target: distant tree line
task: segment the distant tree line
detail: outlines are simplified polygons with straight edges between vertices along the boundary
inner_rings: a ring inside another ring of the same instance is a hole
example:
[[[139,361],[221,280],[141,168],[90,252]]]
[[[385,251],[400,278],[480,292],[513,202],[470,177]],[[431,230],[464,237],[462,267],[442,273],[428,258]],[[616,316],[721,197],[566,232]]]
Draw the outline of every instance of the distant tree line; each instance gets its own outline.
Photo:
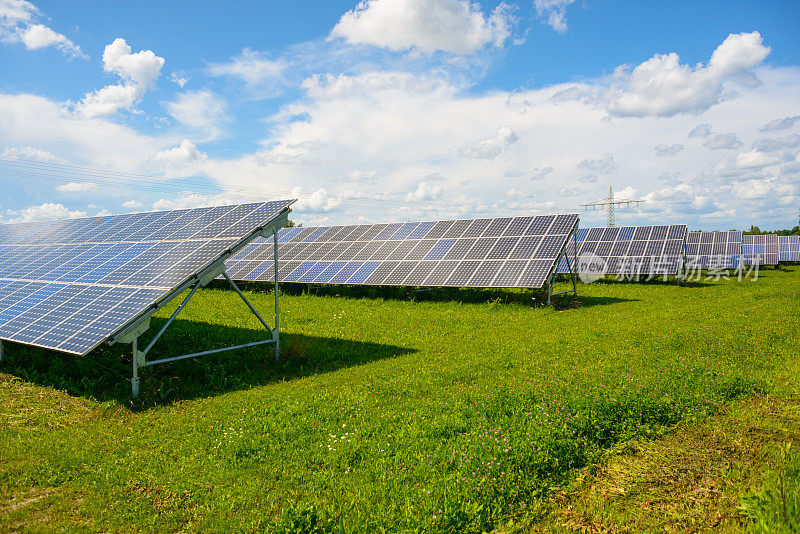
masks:
[[[757,226],[751,225],[750,230],[746,231],[743,231],[743,234],[748,235],[775,234],[781,236],[789,236],[800,235],[800,226],[795,226],[791,229],[778,230],[770,231],[763,231]]]

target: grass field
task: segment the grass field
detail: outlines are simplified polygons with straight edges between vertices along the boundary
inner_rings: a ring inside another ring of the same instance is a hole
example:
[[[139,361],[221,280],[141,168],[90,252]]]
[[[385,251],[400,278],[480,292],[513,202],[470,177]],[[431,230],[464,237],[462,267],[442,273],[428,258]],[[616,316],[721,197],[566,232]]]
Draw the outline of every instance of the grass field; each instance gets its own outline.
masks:
[[[541,305],[542,293],[443,290],[416,294],[400,289],[327,289],[318,294],[286,294],[281,297],[283,360],[276,363],[264,347],[151,368],[143,372],[142,399],[130,402],[130,385],[118,376],[130,376],[128,347],[104,347],[83,359],[11,344],[0,373],[0,531],[331,531],[364,532],[412,530],[466,532],[556,529],[573,493],[582,495],[582,516],[632,522],[629,506],[597,510],[603,498],[586,487],[584,481],[621,461],[639,484],[649,484],[628,461],[653,471],[658,442],[675,451],[679,440],[711,422],[731,410],[760,421],[750,399],[792,400],[800,393],[800,267],[761,271],[757,281],[705,281],[682,288],[670,283],[628,284],[605,282],[579,286],[579,297],[563,296],[555,309]],[[197,295],[153,351],[168,355],[263,339],[265,333],[232,291],[204,288]],[[767,493],[738,496],[739,485],[727,492],[734,507],[743,506],[739,526],[756,526],[771,505]],[[765,438],[752,445],[762,452],[747,460],[777,466],[776,444]],[[260,310],[271,310],[273,295],[250,286],[248,296]],[[631,443],[652,452],[637,461]],[[769,472],[748,479],[775,485]],[[664,527],[641,518],[641,530]],[[701,438],[679,442],[690,450]]]

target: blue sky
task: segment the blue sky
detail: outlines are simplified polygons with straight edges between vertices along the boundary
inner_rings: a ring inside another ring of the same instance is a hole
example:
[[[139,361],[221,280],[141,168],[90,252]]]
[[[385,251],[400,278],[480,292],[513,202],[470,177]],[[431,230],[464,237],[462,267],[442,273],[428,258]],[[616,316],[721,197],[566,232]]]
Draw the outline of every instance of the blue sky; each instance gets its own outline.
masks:
[[[617,213],[618,224],[686,223],[693,228],[781,228],[797,225],[800,191],[800,9],[796,2],[613,2],[542,0],[508,3],[455,0],[370,0],[363,2],[142,2],[100,6],[95,2],[36,2],[0,0],[0,221],[15,221],[225,203],[289,196],[299,198],[294,217],[307,225],[580,211],[583,226],[604,224],[604,214],[579,207],[606,195],[610,184],[623,197],[646,201]]]

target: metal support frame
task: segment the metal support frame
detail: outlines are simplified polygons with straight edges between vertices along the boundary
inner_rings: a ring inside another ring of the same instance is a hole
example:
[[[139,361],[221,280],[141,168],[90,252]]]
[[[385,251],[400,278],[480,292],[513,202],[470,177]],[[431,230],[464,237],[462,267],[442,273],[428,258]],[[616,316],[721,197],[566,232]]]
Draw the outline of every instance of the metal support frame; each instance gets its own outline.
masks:
[[[576,222],[560,251],[553,268],[547,279],[548,291],[548,296],[547,305],[551,307],[551,297],[568,293],[572,293],[577,295],[577,238],[576,233],[578,226],[578,222]],[[552,288],[553,282],[558,270],[562,257],[566,259],[569,273],[573,286],[573,290],[569,290],[556,293],[552,293]],[[573,260],[571,264],[567,250],[568,245],[570,237],[572,237],[573,243]]]
[[[686,280],[687,266],[687,253],[686,255],[687,245],[688,233],[684,235],[681,252],[680,258],[681,262],[678,268],[676,275],[676,285],[680,285],[681,281]]]
[[[273,233],[275,281],[275,327],[271,328],[226,272],[223,265],[221,273],[235,291],[259,321],[270,334],[270,338],[265,340],[187,354],[147,361],[146,357],[149,352],[199,288],[205,285],[216,276],[205,279],[198,279],[191,287],[190,291],[159,331],[154,336],[143,350],[138,350],[138,337],[148,328],[133,330],[130,334],[130,341],[132,349],[132,378],[130,379],[132,387],[132,398],[138,398],[140,390],[139,370],[145,367],[196,357],[272,343],[275,343],[275,360],[279,359],[280,355],[279,332],[279,298],[278,267],[278,245],[277,228]],[[149,326],[149,317],[146,325]]]

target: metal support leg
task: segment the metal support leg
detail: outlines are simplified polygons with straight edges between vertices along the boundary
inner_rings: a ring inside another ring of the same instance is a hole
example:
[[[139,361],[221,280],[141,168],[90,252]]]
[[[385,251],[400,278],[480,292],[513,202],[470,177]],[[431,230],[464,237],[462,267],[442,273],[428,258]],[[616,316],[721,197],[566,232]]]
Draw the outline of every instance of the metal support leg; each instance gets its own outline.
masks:
[[[273,233],[274,257],[274,283],[275,285],[274,289],[275,309],[275,327],[273,333],[273,338],[275,342],[275,358],[277,361],[280,357],[279,326],[279,285],[278,274],[279,270],[278,263],[278,235],[277,230]]]
[[[138,348],[137,339],[135,338],[131,343],[132,347],[132,351],[133,361],[132,365],[133,371],[133,375],[131,379],[132,389],[132,398],[136,399],[139,395],[140,380],[138,373],[139,368],[138,353]]]

